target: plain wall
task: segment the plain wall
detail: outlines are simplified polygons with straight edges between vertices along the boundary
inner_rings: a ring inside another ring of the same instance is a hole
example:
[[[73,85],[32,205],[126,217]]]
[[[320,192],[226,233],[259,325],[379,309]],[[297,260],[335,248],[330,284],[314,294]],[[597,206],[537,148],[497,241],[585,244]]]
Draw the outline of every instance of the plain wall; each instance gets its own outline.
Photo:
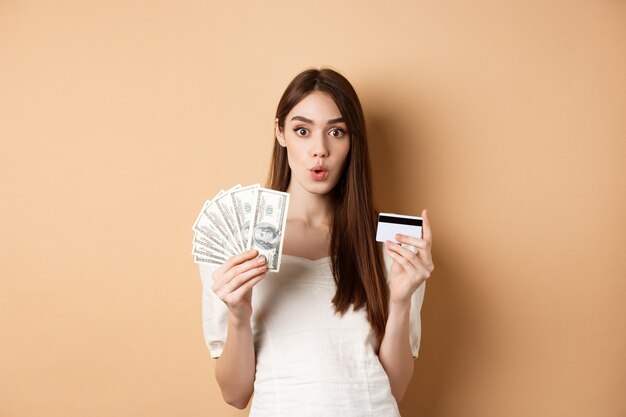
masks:
[[[423,340],[414,376],[401,409],[404,416],[455,417],[589,416],[620,417],[626,416],[626,116],[626,2],[615,0],[536,1],[268,2],[0,0],[0,340],[0,416],[247,416],[223,403],[201,331],[200,280],[191,256],[192,224],[205,199],[227,186],[265,181],[271,151],[273,115],[282,91],[297,72],[312,66],[331,66],[348,77],[359,92],[368,122],[377,206],[380,210],[417,215],[426,206],[433,218],[435,271],[428,285],[423,312]]]

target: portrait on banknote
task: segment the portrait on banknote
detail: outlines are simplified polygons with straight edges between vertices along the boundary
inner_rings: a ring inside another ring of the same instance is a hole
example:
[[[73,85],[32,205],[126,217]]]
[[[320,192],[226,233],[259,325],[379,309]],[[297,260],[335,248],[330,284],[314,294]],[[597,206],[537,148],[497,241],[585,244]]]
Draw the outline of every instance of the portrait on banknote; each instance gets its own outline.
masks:
[[[254,233],[254,243],[263,248],[269,250],[276,248],[278,244],[280,237],[276,228],[272,224],[268,223],[262,223],[255,226]]]

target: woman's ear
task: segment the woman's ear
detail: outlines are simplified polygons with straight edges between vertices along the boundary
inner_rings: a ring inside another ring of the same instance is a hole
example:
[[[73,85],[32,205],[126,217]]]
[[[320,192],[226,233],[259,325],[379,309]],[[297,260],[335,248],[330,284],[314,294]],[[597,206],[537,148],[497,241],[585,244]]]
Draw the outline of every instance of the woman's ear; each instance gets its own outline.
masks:
[[[286,143],[283,132],[280,128],[279,124],[279,120],[277,117],[275,120],[275,133],[277,140],[282,147],[286,147]]]

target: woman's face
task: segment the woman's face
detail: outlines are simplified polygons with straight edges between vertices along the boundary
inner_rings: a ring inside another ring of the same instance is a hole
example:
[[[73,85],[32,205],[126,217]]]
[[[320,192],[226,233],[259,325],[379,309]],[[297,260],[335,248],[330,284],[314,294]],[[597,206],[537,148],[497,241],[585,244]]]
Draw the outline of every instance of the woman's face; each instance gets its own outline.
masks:
[[[289,166],[292,173],[290,187],[298,186],[311,193],[323,195],[331,191],[340,179],[346,158],[350,148],[350,134],[339,110],[331,96],[325,92],[313,91],[297,104],[286,116],[282,132],[276,119],[276,136],[281,146],[287,148]]]

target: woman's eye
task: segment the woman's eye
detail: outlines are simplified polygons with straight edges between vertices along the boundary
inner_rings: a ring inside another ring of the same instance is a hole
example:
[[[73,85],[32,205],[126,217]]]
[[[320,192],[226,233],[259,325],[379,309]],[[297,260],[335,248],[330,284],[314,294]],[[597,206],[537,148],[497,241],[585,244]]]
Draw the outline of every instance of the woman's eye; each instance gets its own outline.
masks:
[[[305,136],[307,133],[308,132],[306,128],[298,128],[296,129],[295,130],[296,134],[298,134],[300,136]]]
[[[341,129],[333,129],[329,132],[331,136],[336,137],[340,137],[344,136],[345,132]]]

